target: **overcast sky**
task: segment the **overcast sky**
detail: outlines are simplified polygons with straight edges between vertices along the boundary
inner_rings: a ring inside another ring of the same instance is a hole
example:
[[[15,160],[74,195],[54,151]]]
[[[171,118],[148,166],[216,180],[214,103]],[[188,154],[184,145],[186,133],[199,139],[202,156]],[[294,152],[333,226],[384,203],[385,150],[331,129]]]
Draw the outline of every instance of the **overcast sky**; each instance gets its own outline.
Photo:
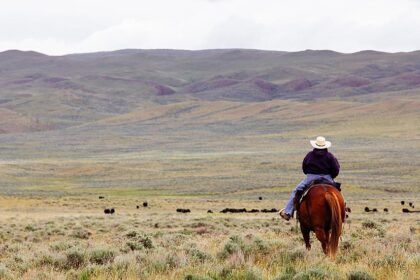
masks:
[[[54,55],[73,53],[103,51],[131,48],[147,49],[154,48],[189,49],[232,48],[247,48],[273,50],[294,51],[309,49],[329,49],[342,52],[353,52],[367,49],[394,52],[420,50],[420,0],[215,0],[53,0],[1,0],[0,5],[0,51],[11,49],[32,50]]]

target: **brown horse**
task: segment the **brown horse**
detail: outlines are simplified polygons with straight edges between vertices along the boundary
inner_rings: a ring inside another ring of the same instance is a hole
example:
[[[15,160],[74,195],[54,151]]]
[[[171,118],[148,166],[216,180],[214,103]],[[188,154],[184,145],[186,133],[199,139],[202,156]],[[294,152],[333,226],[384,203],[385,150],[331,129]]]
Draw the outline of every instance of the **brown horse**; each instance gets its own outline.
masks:
[[[342,224],[345,219],[345,205],[344,200],[340,192],[333,186],[325,184],[314,184],[309,190],[301,203],[296,207],[297,211],[297,216],[305,243],[308,250],[311,250],[310,239],[310,231],[315,232],[317,239],[321,242],[323,251],[327,255],[334,258],[336,254],[340,235],[342,232]]]

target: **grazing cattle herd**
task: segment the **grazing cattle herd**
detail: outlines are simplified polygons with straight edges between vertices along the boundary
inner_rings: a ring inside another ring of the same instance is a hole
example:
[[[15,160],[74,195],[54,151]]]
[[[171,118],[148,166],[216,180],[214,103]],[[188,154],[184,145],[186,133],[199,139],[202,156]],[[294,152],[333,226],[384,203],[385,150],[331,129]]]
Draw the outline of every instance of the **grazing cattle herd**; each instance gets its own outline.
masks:
[[[254,209],[248,210],[245,208],[225,208],[219,212],[222,213],[277,213],[279,210],[275,208],[267,209]],[[187,208],[177,208],[175,212],[182,213],[191,213],[191,210]],[[104,208],[104,214],[109,214],[111,215],[115,213],[115,208]],[[420,210],[411,210],[407,208],[402,208],[402,213],[419,213]],[[363,210],[368,213],[371,212],[379,212],[377,208],[371,208],[367,206]],[[415,207],[413,202],[408,202],[408,206],[414,209]],[[142,205],[146,208],[150,205],[145,200]],[[351,208],[346,206],[345,211],[346,209],[346,213],[347,213],[351,213]],[[388,213],[390,209],[386,208],[383,208],[383,212]],[[213,210],[209,210],[206,212],[210,214],[214,213]],[[405,205],[407,203],[404,201],[400,201],[401,205]],[[136,205],[136,209],[140,209],[140,205]],[[263,199],[260,195],[257,200],[261,200]],[[104,199],[104,196],[99,196],[99,199]],[[346,214],[347,218],[349,216]]]
[[[176,212],[183,213],[189,213],[192,211],[190,209],[178,208],[177,207]]]
[[[104,208],[104,213],[107,214],[111,214],[111,215],[115,213],[115,209],[113,208],[106,208],[105,210]]]
[[[419,210],[411,210],[407,208],[402,208],[402,212],[405,213],[416,213],[420,212]],[[370,208],[366,206],[364,209],[365,212],[378,212],[378,210],[379,209],[375,208],[370,209]],[[408,205],[412,208],[414,209],[415,207],[413,202],[409,202]],[[384,207],[383,212],[388,213],[389,211],[389,209]],[[403,200],[399,203],[401,203],[401,205],[405,205],[405,201]]]

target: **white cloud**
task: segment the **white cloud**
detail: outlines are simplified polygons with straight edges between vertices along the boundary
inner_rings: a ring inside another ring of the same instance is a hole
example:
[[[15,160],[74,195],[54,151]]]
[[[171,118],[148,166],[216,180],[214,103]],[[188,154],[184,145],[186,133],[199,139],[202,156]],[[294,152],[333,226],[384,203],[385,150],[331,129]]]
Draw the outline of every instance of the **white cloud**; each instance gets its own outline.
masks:
[[[405,51],[420,49],[420,16],[420,1],[410,0],[321,0],[317,1],[305,0],[158,0],[151,1],[139,0],[102,1],[96,0],[78,0],[68,1],[46,0],[7,0],[2,2],[0,13],[0,50],[13,49],[34,50],[52,54],[61,54],[79,52],[88,52],[129,48],[180,48],[184,49],[227,48],[235,47],[285,50],[293,51],[307,49],[330,49],[347,52],[369,49],[389,51]]]

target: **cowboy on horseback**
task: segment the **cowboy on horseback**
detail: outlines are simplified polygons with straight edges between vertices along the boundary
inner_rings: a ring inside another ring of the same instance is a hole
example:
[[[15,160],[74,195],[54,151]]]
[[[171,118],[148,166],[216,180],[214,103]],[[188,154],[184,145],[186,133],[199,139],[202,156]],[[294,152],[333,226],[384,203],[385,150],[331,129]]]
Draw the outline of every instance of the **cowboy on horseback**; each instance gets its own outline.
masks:
[[[310,140],[313,150],[307,154],[302,163],[302,167],[303,171],[306,176],[296,187],[292,192],[285,208],[281,209],[279,214],[283,219],[288,220],[293,216],[294,210],[294,199],[297,192],[302,191],[314,181],[317,180],[325,180],[334,185],[334,179],[339,173],[340,166],[338,161],[332,153],[328,152],[328,148],[331,147],[331,142],[327,141],[322,136],[318,136],[315,140]]]

